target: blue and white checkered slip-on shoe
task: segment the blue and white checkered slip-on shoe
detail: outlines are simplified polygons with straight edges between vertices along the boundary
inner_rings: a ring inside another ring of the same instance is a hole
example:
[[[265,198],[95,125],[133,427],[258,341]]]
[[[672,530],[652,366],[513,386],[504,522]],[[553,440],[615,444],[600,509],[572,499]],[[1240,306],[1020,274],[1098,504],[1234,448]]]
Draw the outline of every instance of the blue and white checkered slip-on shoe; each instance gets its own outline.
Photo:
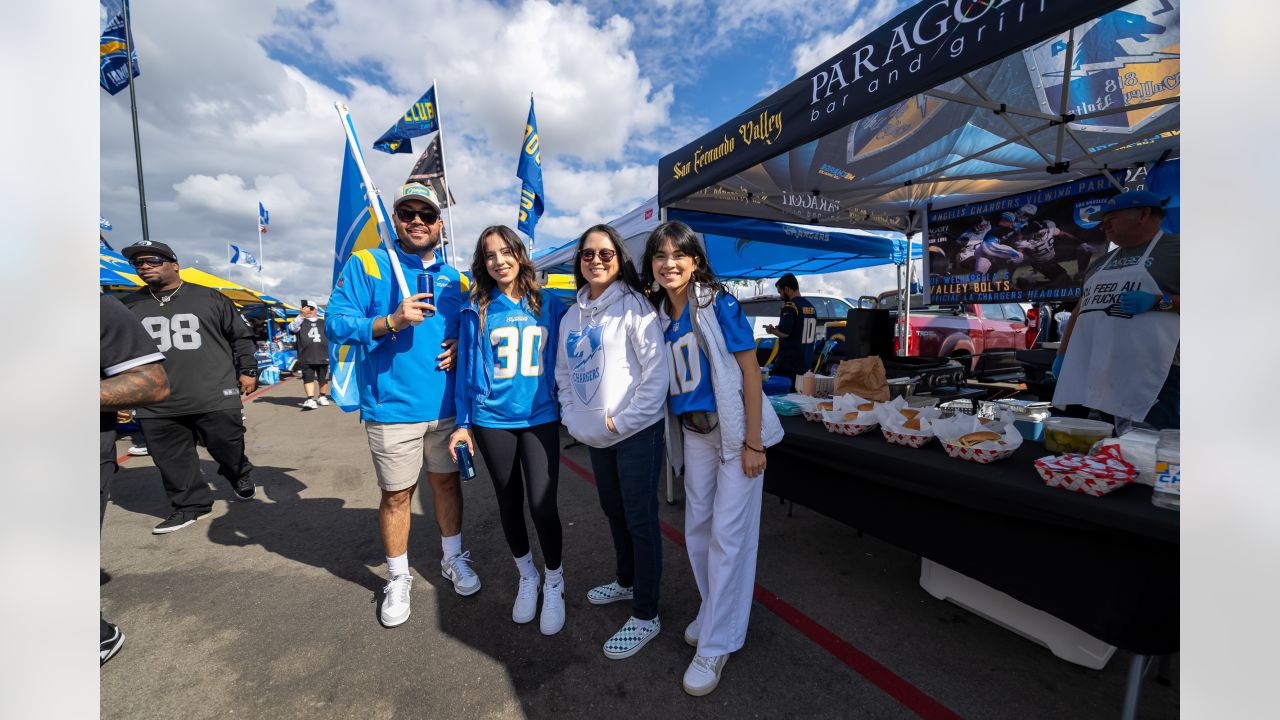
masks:
[[[616,581],[600,586],[594,588],[587,593],[587,599],[591,604],[602,605],[624,600],[629,600],[633,598],[633,592],[632,588],[624,588]]]
[[[621,659],[629,657],[638,652],[647,642],[658,634],[661,628],[660,619],[656,617],[647,621],[630,617],[624,626],[603,645],[604,654],[611,659]]]

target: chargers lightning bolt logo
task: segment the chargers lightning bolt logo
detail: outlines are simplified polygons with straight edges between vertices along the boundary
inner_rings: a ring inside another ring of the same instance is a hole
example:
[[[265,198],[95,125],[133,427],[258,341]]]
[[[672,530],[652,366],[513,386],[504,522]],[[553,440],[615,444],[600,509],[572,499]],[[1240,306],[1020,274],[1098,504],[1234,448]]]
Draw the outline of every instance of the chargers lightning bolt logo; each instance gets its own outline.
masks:
[[[604,362],[603,339],[603,325],[588,325],[580,330],[572,331],[567,335],[565,348],[571,364],[570,373],[574,391],[579,400],[585,404],[590,403],[599,390]]]

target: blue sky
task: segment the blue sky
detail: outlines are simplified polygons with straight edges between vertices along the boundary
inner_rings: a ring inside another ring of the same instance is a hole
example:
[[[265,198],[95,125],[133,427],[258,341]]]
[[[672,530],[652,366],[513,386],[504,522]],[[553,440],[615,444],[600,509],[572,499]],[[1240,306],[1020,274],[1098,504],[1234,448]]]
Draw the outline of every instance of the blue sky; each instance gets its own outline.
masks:
[[[458,248],[468,254],[480,229],[494,223],[514,224],[519,188],[515,168],[530,92],[536,94],[548,209],[538,226],[538,248],[571,240],[586,226],[617,217],[657,192],[657,160],[745,108],[896,14],[904,3],[887,0],[846,0],[830,3],[752,0],[729,2],[548,2],[544,0],[445,2],[244,1],[178,7],[158,0],[134,0],[134,29],[142,71],[137,86],[152,238],[171,242],[186,262],[289,300],[327,297],[343,140],[333,101],[347,103],[363,143],[370,144],[437,78],[451,188],[458,201],[452,216]],[[102,214],[116,226],[108,239],[119,248],[139,235],[127,97],[102,95]],[[262,274],[226,265],[226,243],[256,247],[253,219],[259,199],[271,210],[272,230],[264,242]],[[390,156],[365,148],[370,171],[384,193],[396,190],[417,155]],[[835,279],[829,292],[847,294],[891,286],[887,275],[864,288],[855,280]]]

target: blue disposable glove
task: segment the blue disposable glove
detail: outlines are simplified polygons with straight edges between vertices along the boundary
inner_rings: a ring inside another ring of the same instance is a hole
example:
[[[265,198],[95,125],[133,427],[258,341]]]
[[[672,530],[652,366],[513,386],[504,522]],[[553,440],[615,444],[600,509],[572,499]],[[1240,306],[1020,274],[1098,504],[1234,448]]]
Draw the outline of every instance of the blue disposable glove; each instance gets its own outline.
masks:
[[[1134,316],[1150,311],[1156,305],[1158,298],[1155,294],[1142,291],[1128,291],[1120,294],[1119,300],[1120,309],[1126,314]]]
[[[1065,356],[1064,354],[1057,354],[1052,365],[1051,372],[1055,379],[1061,376],[1061,370]]]

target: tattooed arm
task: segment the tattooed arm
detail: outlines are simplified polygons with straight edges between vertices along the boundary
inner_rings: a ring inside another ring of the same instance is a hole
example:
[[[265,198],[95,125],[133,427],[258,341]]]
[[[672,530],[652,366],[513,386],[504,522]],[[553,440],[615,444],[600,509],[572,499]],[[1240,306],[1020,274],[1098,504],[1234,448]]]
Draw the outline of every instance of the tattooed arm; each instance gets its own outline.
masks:
[[[101,410],[108,411],[133,408],[158,403],[168,398],[170,391],[165,371],[159,363],[151,363],[131,368],[111,377],[100,379],[100,402]]]

